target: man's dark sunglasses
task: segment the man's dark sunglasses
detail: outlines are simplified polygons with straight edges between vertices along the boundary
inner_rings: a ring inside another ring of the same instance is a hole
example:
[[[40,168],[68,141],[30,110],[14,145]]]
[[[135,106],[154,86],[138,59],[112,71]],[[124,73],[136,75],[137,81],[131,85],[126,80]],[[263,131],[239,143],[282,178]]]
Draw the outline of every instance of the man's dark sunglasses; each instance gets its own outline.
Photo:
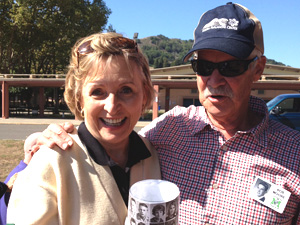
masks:
[[[248,68],[249,64],[257,59],[258,58],[257,56],[252,59],[248,60],[237,60],[227,61],[216,63],[215,63],[208,61],[199,59],[191,60],[192,67],[195,73],[196,71],[197,75],[204,76],[210,76],[215,69],[218,69],[219,73],[223,76],[228,77],[235,77],[240,75],[249,69]]]

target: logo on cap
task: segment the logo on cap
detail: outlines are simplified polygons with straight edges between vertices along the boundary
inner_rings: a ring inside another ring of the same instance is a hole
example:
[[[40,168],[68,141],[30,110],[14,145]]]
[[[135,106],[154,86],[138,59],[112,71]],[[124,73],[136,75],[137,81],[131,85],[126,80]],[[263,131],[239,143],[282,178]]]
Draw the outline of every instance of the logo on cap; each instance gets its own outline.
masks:
[[[239,21],[237,21],[234,17],[233,19],[221,18],[215,18],[208,23],[202,28],[202,32],[205,32],[212,29],[226,29],[237,30],[238,28]]]

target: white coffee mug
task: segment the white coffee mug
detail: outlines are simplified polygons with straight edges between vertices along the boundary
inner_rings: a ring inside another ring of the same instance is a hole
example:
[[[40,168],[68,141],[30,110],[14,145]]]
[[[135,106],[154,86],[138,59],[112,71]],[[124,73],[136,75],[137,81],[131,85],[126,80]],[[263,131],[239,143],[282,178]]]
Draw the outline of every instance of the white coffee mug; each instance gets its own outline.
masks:
[[[130,189],[129,193],[128,212],[128,216],[126,220],[126,225],[178,225],[179,207],[180,193],[179,188],[175,184],[168,181],[160,180],[149,179],[135,183]]]

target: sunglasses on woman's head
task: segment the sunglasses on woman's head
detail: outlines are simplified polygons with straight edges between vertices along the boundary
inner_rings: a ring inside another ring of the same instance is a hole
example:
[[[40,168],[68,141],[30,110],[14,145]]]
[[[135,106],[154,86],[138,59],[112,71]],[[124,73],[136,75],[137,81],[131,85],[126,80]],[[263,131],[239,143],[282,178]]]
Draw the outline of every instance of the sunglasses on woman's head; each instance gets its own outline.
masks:
[[[194,71],[195,72],[200,76],[210,76],[215,69],[218,69],[219,73],[223,76],[228,77],[235,77],[240,75],[247,71],[248,69],[249,64],[257,59],[258,58],[257,56],[252,59],[248,60],[234,60],[215,63],[208,61],[199,59],[191,60],[192,67]]]
[[[123,37],[116,37],[118,38],[113,38],[109,40],[108,40],[113,46],[127,51],[138,52],[138,49],[136,41],[134,40]],[[78,47],[77,52],[77,64],[79,69],[79,60],[81,56],[86,55],[95,51],[91,46],[91,40],[88,41],[83,43]]]

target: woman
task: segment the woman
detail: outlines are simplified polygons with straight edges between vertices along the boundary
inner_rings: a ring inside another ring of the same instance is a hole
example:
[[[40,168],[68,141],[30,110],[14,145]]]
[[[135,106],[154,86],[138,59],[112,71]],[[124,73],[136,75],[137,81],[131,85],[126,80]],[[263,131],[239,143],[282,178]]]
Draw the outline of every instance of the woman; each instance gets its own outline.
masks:
[[[175,201],[173,201],[169,203],[168,206],[168,210],[166,219],[167,221],[172,219],[176,217],[177,215],[176,205]]]
[[[150,222],[152,222],[149,224],[153,225],[151,224],[156,224],[163,225],[164,223],[165,206],[164,206],[160,204],[159,205],[155,205],[153,209],[152,210],[152,214],[155,216],[151,218]]]
[[[172,201],[167,204],[168,211],[167,209],[167,213],[166,222],[165,224],[168,225],[174,225],[178,224],[177,219],[178,219],[177,216],[177,209],[175,201]]]
[[[147,61],[133,40],[125,38],[115,33],[104,33],[89,36],[78,41],[73,48],[69,70],[66,78],[64,98],[68,106],[78,119],[85,120],[72,135],[74,142],[71,151],[62,151],[57,148],[38,151],[25,171],[19,177],[15,185],[8,211],[8,222],[18,224],[124,224],[127,213],[127,204],[130,186],[137,181],[144,179],[160,178],[160,172],[159,163],[155,152],[148,142],[137,135],[133,129],[144,110],[151,105],[154,94]]]

